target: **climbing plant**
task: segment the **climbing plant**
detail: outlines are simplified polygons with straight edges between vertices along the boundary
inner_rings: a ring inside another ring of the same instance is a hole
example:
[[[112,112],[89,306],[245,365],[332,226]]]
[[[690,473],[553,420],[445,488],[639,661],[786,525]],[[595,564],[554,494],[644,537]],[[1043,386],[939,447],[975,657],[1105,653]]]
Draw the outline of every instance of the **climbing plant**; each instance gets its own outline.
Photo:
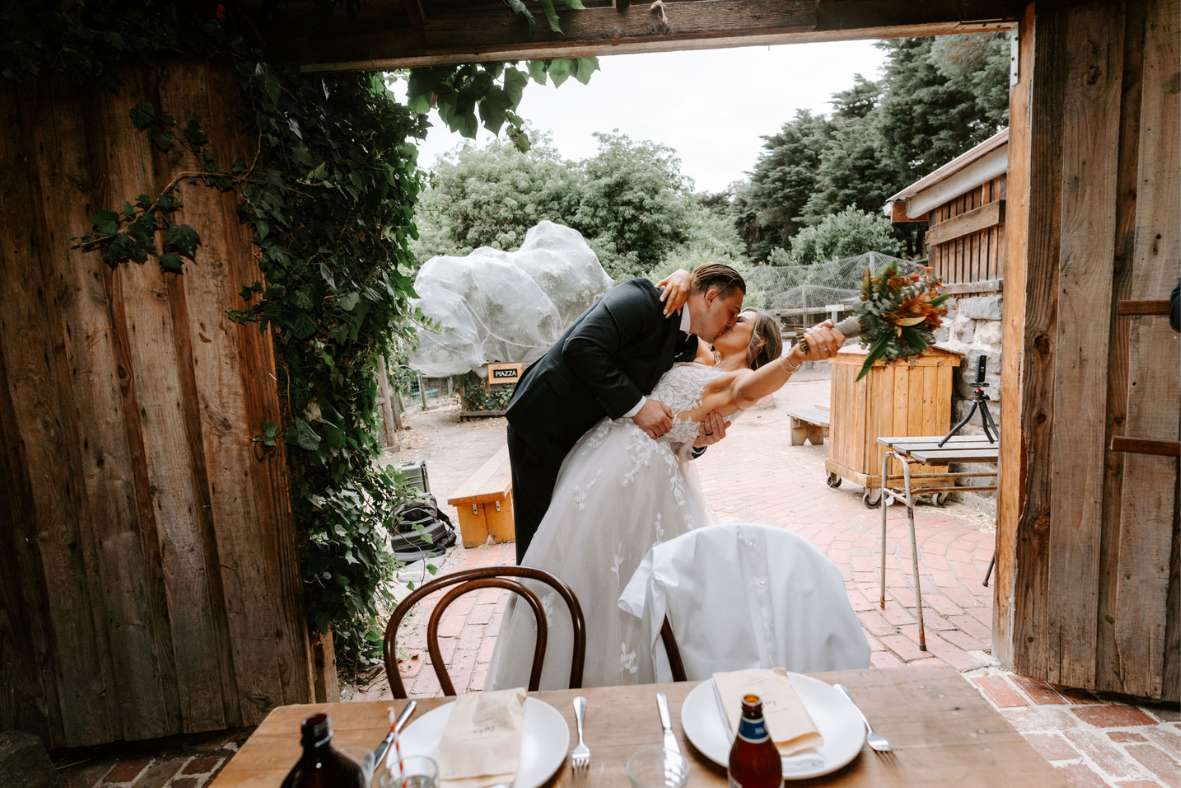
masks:
[[[0,3],[0,77],[21,81],[52,70],[89,84],[116,89],[126,68],[149,67],[167,57],[191,57],[226,61],[237,76],[243,100],[242,133],[257,142],[250,161],[216,161],[199,118],[175,118],[146,102],[129,111],[129,123],[162,151],[182,146],[197,164],[158,191],[128,197],[124,203],[94,210],[90,231],[72,241],[113,266],[155,260],[165,272],[178,274],[201,261],[199,232],[175,219],[181,207],[180,184],[198,183],[238,195],[240,219],[251,227],[264,279],[245,288],[227,309],[232,320],[270,330],[277,353],[283,424],[252,424],[262,450],[285,442],[309,622],[320,631],[334,625],[338,663],[346,668],[375,655],[381,644],[378,620],[396,564],[385,543],[393,510],[404,494],[397,476],[378,465],[376,366],[380,357],[412,340],[414,206],[422,185],[414,144],[426,134],[425,112],[433,105],[451,128],[474,135],[474,111],[493,132],[508,122],[510,135],[528,144],[516,108],[526,81],[517,65],[453,66],[413,73],[410,106],[397,102],[380,73],[301,74],[296,68],[273,64],[247,31],[261,27],[214,3],[162,3],[149,0],[93,0],[58,4]],[[571,73],[585,80],[597,65],[552,62],[524,67],[536,79]]]

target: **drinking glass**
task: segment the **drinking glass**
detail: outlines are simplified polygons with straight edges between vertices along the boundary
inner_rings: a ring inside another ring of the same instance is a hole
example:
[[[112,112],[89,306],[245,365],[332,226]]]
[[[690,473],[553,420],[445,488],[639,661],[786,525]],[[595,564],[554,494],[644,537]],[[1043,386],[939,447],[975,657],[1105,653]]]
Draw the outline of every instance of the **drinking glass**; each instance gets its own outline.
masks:
[[[388,760],[388,771],[383,774],[378,788],[438,788],[438,767],[435,761],[427,756],[409,756],[402,759],[400,769],[395,755]]]
[[[660,746],[649,746],[641,749],[632,755],[626,765],[626,773],[633,788],[683,788],[687,783],[689,768],[687,760],[677,752]]]

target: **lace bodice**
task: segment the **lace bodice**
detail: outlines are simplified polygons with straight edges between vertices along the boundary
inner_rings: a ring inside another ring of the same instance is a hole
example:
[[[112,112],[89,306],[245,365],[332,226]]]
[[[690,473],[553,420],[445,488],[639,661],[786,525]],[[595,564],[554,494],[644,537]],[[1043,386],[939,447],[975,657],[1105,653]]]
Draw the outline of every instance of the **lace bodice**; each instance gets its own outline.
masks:
[[[678,363],[661,377],[650,397],[667,405],[675,414],[696,407],[700,402],[704,389],[708,382],[725,373],[715,367],[694,363]],[[670,444],[680,444],[695,441],[699,427],[697,422],[676,420],[670,431],[660,439]]]

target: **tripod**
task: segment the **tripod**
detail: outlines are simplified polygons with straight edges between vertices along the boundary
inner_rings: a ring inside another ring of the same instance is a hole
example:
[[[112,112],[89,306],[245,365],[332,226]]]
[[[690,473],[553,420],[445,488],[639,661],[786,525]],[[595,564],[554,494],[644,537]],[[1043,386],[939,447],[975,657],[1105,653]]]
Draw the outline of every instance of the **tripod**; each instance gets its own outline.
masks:
[[[974,383],[974,394],[971,407],[967,413],[937,445],[941,448],[969,422],[974,414],[979,411],[984,432],[989,443],[995,443],[998,439],[999,431],[988,407],[989,398],[984,390],[989,384],[985,383],[987,358],[981,354],[978,361],[976,381]]]

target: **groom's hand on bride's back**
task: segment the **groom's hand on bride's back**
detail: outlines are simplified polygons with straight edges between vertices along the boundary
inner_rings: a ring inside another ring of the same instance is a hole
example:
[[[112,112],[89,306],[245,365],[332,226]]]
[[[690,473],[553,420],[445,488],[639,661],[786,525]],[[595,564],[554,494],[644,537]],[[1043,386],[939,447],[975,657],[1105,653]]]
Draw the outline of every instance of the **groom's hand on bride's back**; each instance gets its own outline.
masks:
[[[670,430],[672,425],[672,413],[668,406],[657,400],[648,398],[640,410],[632,418],[633,422],[650,437],[654,439],[659,438]]]

